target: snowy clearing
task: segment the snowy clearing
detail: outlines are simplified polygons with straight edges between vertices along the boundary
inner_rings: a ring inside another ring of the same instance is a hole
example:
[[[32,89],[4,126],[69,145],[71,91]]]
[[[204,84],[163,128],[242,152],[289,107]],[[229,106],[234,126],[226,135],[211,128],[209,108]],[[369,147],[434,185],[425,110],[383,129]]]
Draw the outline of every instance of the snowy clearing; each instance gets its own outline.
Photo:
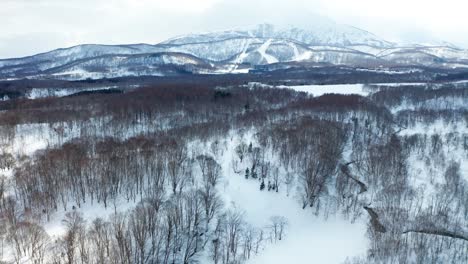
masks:
[[[341,84],[339,85],[315,85],[293,86],[283,86],[280,88],[288,88],[292,89],[296,91],[305,92],[310,94],[316,97],[319,96],[332,93],[337,94],[356,94],[366,96],[370,93],[366,91],[363,84]]]
[[[271,216],[285,216],[288,220],[288,227],[285,239],[273,245],[268,246],[264,252],[249,261],[250,264],[281,264],[286,263],[305,264],[312,260],[316,263],[340,264],[344,262],[346,258],[365,254],[367,249],[366,230],[366,224],[359,221],[353,224],[339,216],[333,216],[327,219],[320,216],[315,216],[309,208],[303,210],[297,201],[280,193],[268,192],[259,192],[257,183],[245,180],[242,175],[231,175],[225,190],[225,202],[229,201],[245,211],[246,220],[250,223],[260,227],[267,225]]]
[[[249,264],[281,264],[286,263],[305,264],[312,260],[318,263],[340,264],[348,258],[365,255],[368,247],[367,243],[365,218],[360,218],[353,224],[338,214],[325,219],[322,215],[316,216],[311,208],[302,209],[299,200],[294,195],[286,196],[285,188],[280,188],[279,192],[260,191],[257,180],[246,180],[243,173],[235,174],[230,163],[236,158],[235,147],[240,140],[234,134],[230,136],[235,140],[228,141],[226,154],[222,158],[224,181],[220,186],[220,191],[226,206],[233,206],[245,212],[245,218],[248,223],[260,228],[268,226],[271,222],[271,218],[277,216],[285,217],[288,222],[285,239],[266,247],[265,251],[248,261]],[[247,135],[247,141],[254,141],[252,135]],[[336,248],[342,249],[337,253]],[[271,161],[276,158],[270,157]]]

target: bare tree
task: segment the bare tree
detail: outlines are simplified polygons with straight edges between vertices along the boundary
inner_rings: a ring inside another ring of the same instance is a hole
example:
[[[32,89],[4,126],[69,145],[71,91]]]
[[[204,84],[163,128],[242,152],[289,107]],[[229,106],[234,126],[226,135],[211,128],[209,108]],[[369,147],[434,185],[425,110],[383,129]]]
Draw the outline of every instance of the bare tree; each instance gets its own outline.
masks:
[[[147,207],[145,204],[139,204],[133,211],[130,217],[129,222],[129,226],[133,239],[135,242],[136,249],[135,254],[135,262],[142,264],[146,263],[147,259],[147,244],[149,236],[148,228],[149,224],[148,219],[152,209]]]
[[[188,157],[186,148],[178,145],[175,143],[167,147],[167,154],[166,152],[167,158],[167,169],[173,193],[175,194],[179,191],[180,192],[184,187],[188,179],[188,174],[192,171],[188,168],[191,164]]]
[[[42,227],[36,224],[30,224],[28,228],[28,238],[27,243],[29,246],[29,250],[30,259],[33,263],[40,264],[44,263],[47,252],[47,248],[50,242],[50,239],[48,235]]]
[[[93,244],[94,252],[93,254],[96,262],[99,263],[105,263],[106,258],[110,256],[110,248],[111,234],[110,223],[106,222],[100,218],[96,218],[92,223],[88,232],[89,234],[90,240]]]
[[[275,241],[278,240],[282,240],[284,236],[286,229],[288,225],[288,222],[286,218],[281,216],[272,216],[270,219],[271,224],[270,224],[269,228],[271,231],[273,240]]]
[[[241,142],[235,149],[235,151],[241,163],[243,162],[244,158],[248,152],[248,145],[243,142]]]
[[[132,262],[131,234],[128,230],[127,219],[126,215],[122,213],[119,213],[114,215],[111,219],[112,233],[114,237],[115,250],[116,260],[119,263],[130,264]]]
[[[446,170],[444,175],[447,186],[455,192],[453,193],[457,193],[458,191],[461,179],[460,166],[459,162],[451,161],[448,166]]]
[[[285,173],[284,178],[284,182],[286,186],[286,193],[288,197],[290,194],[290,192],[295,180],[295,177],[293,173],[288,171],[288,172]]]
[[[74,264],[76,254],[75,251],[78,246],[80,237],[85,230],[85,222],[80,213],[74,211],[66,214],[64,219],[62,221],[66,228],[66,232],[64,237],[66,256],[67,263]]]

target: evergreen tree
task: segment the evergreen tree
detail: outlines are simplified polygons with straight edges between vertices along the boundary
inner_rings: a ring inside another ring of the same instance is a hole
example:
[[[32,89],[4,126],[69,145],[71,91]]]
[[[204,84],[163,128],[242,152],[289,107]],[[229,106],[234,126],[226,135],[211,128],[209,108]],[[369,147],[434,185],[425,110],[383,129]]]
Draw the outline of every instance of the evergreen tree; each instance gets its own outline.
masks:
[[[250,174],[253,179],[257,179],[257,174],[255,168],[255,166],[253,166],[251,170],[251,173]]]
[[[250,110],[250,105],[248,101],[244,106],[244,110],[246,111]]]
[[[260,189],[262,192],[265,188],[265,183],[263,179],[260,185]]]

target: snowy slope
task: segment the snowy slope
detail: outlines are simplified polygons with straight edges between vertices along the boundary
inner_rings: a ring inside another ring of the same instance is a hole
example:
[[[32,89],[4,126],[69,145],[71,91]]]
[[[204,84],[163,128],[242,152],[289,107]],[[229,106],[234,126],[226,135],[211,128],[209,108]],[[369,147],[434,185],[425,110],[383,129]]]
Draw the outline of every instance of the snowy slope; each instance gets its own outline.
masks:
[[[63,77],[74,80],[79,79],[94,78],[92,79],[121,77],[119,76],[166,75],[176,74],[179,72],[187,72],[196,73],[208,71],[213,67],[204,61],[190,55],[177,53],[156,53],[154,54],[120,55],[111,55],[91,58],[78,61],[70,64],[47,70],[44,74]]]
[[[68,48],[60,49],[28,57],[13,59],[0,60],[0,67],[12,66],[33,63],[38,63],[39,67],[41,70],[60,66],[76,60],[112,54],[138,54],[150,52],[156,52],[161,50],[153,46],[143,44],[141,45],[81,45]]]

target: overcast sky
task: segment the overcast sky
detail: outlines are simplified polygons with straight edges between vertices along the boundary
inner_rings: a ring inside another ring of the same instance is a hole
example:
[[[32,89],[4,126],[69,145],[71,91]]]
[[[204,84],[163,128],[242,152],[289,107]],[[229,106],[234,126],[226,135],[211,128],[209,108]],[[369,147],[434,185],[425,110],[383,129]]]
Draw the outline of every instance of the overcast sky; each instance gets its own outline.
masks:
[[[259,23],[290,24],[305,27],[319,19],[330,18],[338,23],[352,25],[372,32],[379,36],[391,41],[424,42],[445,40],[462,47],[468,47],[468,20],[466,16],[468,1],[464,0],[323,0],[0,0],[0,58],[24,56],[57,48],[86,43],[115,44],[132,43],[156,43],[181,34],[192,33],[251,25]]]

